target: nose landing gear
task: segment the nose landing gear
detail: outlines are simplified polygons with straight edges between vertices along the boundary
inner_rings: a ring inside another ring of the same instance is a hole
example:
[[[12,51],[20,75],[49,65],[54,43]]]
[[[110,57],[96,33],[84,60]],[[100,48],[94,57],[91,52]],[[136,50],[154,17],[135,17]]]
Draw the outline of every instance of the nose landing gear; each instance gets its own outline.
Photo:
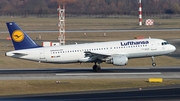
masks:
[[[156,63],[154,61],[154,56],[151,57],[152,61],[152,66],[155,67],[156,65]]]

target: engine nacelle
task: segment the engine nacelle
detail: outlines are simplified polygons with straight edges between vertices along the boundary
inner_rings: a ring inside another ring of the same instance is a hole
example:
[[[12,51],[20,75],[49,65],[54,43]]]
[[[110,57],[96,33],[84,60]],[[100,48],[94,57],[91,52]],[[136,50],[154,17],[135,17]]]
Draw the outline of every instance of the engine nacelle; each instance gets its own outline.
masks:
[[[128,63],[128,59],[127,56],[123,55],[115,55],[111,57],[111,58],[106,60],[107,65],[108,64],[112,64],[114,65],[121,66],[126,65]]]

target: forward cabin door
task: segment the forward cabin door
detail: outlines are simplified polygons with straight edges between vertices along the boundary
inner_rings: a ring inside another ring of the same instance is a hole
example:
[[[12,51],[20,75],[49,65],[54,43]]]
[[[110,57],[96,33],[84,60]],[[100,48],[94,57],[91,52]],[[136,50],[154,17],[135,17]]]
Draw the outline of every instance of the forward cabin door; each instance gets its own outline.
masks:
[[[157,46],[156,41],[151,41],[151,49],[152,51],[157,50]]]

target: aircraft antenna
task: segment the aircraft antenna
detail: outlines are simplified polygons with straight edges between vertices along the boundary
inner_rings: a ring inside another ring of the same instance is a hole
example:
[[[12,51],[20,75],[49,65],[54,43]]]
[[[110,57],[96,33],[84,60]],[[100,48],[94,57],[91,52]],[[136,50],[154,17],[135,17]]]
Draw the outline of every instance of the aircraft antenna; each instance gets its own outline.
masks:
[[[59,13],[58,12],[59,17],[59,21],[58,25],[59,29],[59,34],[58,38],[59,42],[59,45],[65,45],[65,7],[64,5],[62,9],[60,6],[59,6],[57,10]]]

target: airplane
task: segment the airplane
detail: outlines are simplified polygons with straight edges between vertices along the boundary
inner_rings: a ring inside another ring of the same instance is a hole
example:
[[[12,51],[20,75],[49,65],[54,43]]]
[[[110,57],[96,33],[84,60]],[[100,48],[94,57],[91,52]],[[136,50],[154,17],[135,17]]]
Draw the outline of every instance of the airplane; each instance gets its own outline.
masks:
[[[152,66],[156,66],[154,59],[155,56],[158,56],[173,53],[176,49],[176,47],[170,44],[166,41],[162,39],[152,38],[137,39],[129,40],[112,41],[106,42],[87,43],[81,44],[74,44],[68,45],[54,46],[44,47],[39,45],[32,40],[15,22],[7,22],[6,24],[10,34],[12,41],[15,50],[11,51],[5,53],[5,56],[22,59],[31,60],[40,62],[57,63],[61,64],[62,63],[94,63],[93,67],[92,67],[94,71],[98,72],[102,70],[101,69],[100,64],[104,62],[108,64],[112,64],[118,66],[122,66],[127,65],[129,59],[133,58],[150,57],[152,58]]]

